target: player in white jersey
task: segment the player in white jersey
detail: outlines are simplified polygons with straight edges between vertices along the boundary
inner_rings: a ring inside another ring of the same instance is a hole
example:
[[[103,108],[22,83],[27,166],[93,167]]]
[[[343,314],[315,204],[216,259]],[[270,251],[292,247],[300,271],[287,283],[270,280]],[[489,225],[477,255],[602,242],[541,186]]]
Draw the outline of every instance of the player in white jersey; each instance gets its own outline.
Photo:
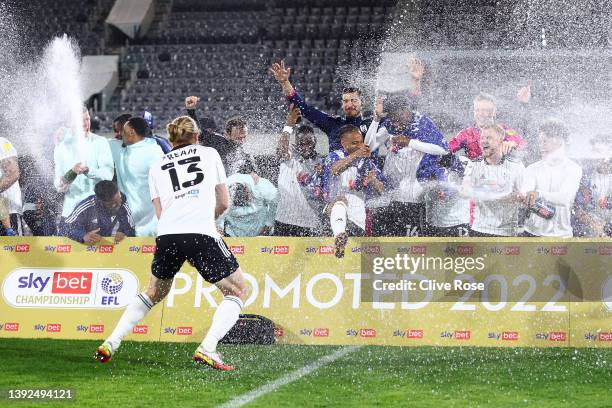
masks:
[[[195,267],[205,280],[216,285],[224,296],[214,315],[211,327],[192,358],[197,363],[204,364],[220,370],[232,370],[233,366],[224,363],[216,349],[218,341],[232,328],[238,319],[248,292],[242,272],[235,258],[217,231],[215,221],[228,207],[228,191],[225,183],[226,177],[220,156],[215,149],[198,145],[199,130],[194,120],[185,115],[172,121],[167,127],[170,142],[174,148],[156,164],[152,165],[149,174],[149,183],[152,201],[159,221],[157,226],[156,251],[151,267],[152,273],[148,287],[126,309],[112,334],[98,349],[95,356],[101,362],[107,362],[119,346],[123,337],[146,315],[153,306],[163,300],[170,290],[174,277],[186,260]]]
[[[582,182],[576,200],[576,218],[577,224],[574,229],[574,236],[601,237],[612,237],[612,134],[598,135],[590,141],[592,151],[593,163],[584,167]]]
[[[437,166],[438,157],[447,153],[444,138],[430,118],[415,111],[412,102],[402,94],[392,94],[385,101],[377,100],[374,119],[366,135],[366,143],[374,152],[382,145],[389,145],[382,174],[388,179],[389,189],[373,211],[372,222],[372,236],[423,236],[424,194],[423,181],[439,178],[443,170]],[[378,122],[386,112],[386,118]]]
[[[17,152],[14,147],[7,139],[0,137],[0,205],[1,207],[0,212],[2,215],[0,218],[0,235],[21,235],[22,196],[19,181],[20,171],[17,159]]]
[[[426,236],[441,237],[462,237],[469,236],[470,201],[460,196],[459,191],[462,182],[463,172],[469,161],[468,157],[462,156],[455,156],[452,153],[444,157],[451,162],[445,170],[444,176],[442,180],[434,180],[425,184],[426,224]]]
[[[525,172],[522,190],[526,195],[524,200],[527,208],[532,209],[525,223],[525,232],[521,235],[530,236],[540,236],[568,238],[573,236],[573,230],[571,224],[571,212],[580,183],[583,171],[579,165],[567,157],[565,147],[569,141],[569,132],[561,122],[549,121],[541,125],[539,131],[539,145],[542,156],[541,160],[528,166]],[[542,206],[545,206],[544,216],[539,216]],[[554,214],[549,213],[554,207]]]
[[[482,151],[482,159],[470,162],[466,168],[460,194],[464,197],[474,199],[474,217],[469,236],[485,237],[498,236],[515,236],[518,225],[518,213],[519,203],[521,199],[520,190],[524,169],[523,163],[514,162],[502,155],[503,142],[506,132],[503,127],[496,125],[489,125],[482,128],[480,143]]]

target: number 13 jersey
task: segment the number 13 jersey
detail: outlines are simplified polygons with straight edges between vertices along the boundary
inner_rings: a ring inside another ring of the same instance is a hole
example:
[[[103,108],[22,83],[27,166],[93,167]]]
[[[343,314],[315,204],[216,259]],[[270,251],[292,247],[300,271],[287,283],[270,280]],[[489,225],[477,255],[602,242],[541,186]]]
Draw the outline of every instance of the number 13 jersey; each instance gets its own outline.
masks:
[[[162,210],[157,229],[157,236],[175,234],[203,234],[216,238],[220,237],[215,225],[215,209],[216,203],[215,186],[226,182],[226,174],[220,157],[216,149],[195,145],[179,146],[168,153],[158,162],[151,167],[149,173],[149,184],[151,199],[160,198]]]

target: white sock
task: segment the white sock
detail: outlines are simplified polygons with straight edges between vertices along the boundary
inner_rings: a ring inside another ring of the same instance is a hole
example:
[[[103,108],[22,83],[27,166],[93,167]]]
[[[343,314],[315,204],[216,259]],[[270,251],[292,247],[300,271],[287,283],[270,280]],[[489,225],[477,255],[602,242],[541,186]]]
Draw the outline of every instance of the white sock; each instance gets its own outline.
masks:
[[[129,333],[131,332],[133,328],[139,321],[143,319],[153,306],[153,303],[145,293],[140,293],[127,307],[120,319],[111,335],[107,338],[106,342],[110,344],[113,350],[117,349],[121,343],[122,339]]]
[[[230,329],[234,326],[238,319],[240,312],[244,305],[240,298],[233,296],[225,296],[215,312],[212,323],[205,337],[200,346],[200,349],[207,352],[215,352],[218,341],[224,337]]]
[[[347,212],[346,203],[339,201],[334,204],[331,210],[330,217],[330,222],[334,237],[336,237],[341,233],[345,232],[346,228],[347,218]]]

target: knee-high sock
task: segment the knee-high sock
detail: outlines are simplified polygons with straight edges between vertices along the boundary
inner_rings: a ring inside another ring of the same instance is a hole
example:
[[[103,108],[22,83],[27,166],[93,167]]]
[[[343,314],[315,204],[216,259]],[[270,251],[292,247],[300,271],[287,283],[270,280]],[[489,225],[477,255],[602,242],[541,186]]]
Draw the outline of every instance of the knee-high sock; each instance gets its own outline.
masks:
[[[119,346],[123,338],[128,334],[139,321],[143,319],[153,306],[153,303],[145,293],[140,293],[127,307],[112,333],[106,341],[115,351]]]
[[[342,202],[336,202],[333,206],[331,210],[330,217],[330,222],[334,237],[338,236],[341,233],[345,232],[346,228],[347,220],[347,211],[346,204]]]
[[[216,351],[218,341],[225,336],[230,329],[234,326],[238,319],[240,312],[244,305],[240,298],[233,296],[225,296],[215,312],[212,323],[205,337],[200,346],[201,351],[213,352]]]

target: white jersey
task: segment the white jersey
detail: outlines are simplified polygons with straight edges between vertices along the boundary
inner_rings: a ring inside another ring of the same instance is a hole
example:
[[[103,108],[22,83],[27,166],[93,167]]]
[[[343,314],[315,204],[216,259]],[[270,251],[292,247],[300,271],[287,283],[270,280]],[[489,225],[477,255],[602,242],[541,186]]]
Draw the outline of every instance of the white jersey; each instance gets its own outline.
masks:
[[[7,189],[0,194],[0,195],[8,201],[8,212],[11,214],[22,214],[22,196],[20,186],[18,180]],[[17,152],[12,144],[6,139],[0,136],[0,162],[13,157],[17,161]],[[0,167],[0,178],[2,178],[3,174],[1,166]]]
[[[300,186],[297,180],[297,175],[301,172],[313,173],[316,165],[320,159],[300,160],[299,155],[294,153],[289,159],[281,163],[278,178],[279,202],[276,213],[276,220],[283,223],[308,228],[314,228],[318,227],[320,223],[320,219],[315,210],[311,207]]]
[[[444,182],[440,182],[434,181],[426,184],[425,202],[426,204],[426,220],[429,225],[441,228],[446,228],[469,223],[470,213],[470,202],[468,199],[461,197],[458,193],[461,181],[455,172],[449,172],[448,181]]]
[[[441,147],[434,144],[422,142],[416,139],[411,139],[408,145],[397,152],[388,152],[386,158],[383,173],[388,179],[392,189],[381,196],[389,202],[383,204],[379,202],[368,206],[371,208],[387,205],[391,201],[407,203],[422,203],[424,200],[424,188],[417,179],[417,171],[424,154],[442,155],[447,152]],[[374,120],[371,124],[365,137],[365,142],[373,152],[390,140],[391,135],[385,127],[378,128],[379,123]]]
[[[533,213],[525,222],[525,231],[537,236],[556,237],[573,237],[573,230],[571,224],[571,211],[582,175],[582,170],[580,166],[568,158],[555,156],[555,160],[541,160],[527,167],[522,192],[537,191],[540,198],[551,203],[555,208],[555,215],[547,220]]]
[[[215,225],[215,211],[216,203],[215,186],[226,183],[226,174],[220,157],[216,149],[195,145],[188,145],[172,151],[164,155],[162,159],[152,166],[149,172],[149,184],[151,199],[160,198],[162,210],[157,229],[157,235],[184,234],[203,234],[216,238],[220,237]]]
[[[465,171],[462,194],[473,199],[474,203],[474,218],[472,226],[473,230],[482,233],[503,236],[515,236],[518,224],[518,203],[510,198],[511,193],[520,191],[524,169],[524,164],[506,159],[496,165],[492,165],[482,159],[468,163]]]

